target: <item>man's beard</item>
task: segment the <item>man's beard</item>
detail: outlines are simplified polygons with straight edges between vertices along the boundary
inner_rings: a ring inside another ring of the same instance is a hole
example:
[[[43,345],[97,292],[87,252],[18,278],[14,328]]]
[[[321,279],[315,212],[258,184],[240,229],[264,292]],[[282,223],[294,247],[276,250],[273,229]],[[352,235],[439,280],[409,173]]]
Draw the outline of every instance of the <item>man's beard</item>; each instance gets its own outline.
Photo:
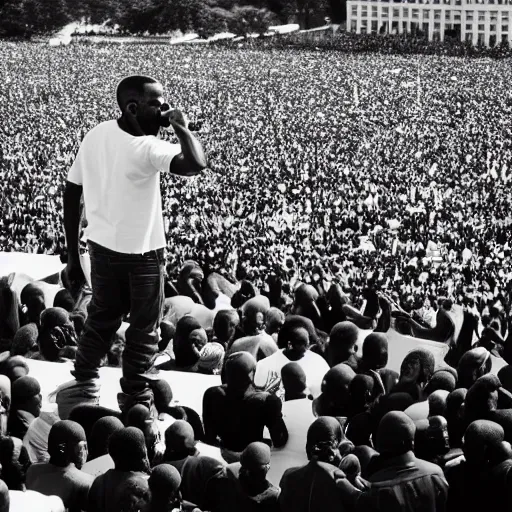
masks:
[[[146,119],[138,119],[139,124],[143,132],[147,135],[154,135],[154,136],[158,135],[160,127],[160,125],[158,121],[153,119],[150,120]]]

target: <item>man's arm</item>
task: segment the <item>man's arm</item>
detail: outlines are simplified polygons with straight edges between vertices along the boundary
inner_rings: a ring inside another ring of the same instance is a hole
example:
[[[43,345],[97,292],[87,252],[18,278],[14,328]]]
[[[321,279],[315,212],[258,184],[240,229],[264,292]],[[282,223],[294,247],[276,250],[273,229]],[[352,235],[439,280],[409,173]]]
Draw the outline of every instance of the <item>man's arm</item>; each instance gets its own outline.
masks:
[[[197,138],[192,134],[188,128],[188,123],[183,114],[178,110],[173,110],[168,113],[169,120],[180,142],[182,152],[171,160],[170,169],[171,173],[182,176],[195,176],[207,167],[207,160],[203,149]]]
[[[218,391],[214,388],[208,388],[203,396],[203,421],[205,436],[204,442],[212,446],[219,446],[217,427],[217,417],[218,411],[217,409],[218,401],[216,396]]]
[[[83,187],[67,180],[65,188],[63,200],[64,220],[64,227],[68,253],[68,261],[79,262],[79,229],[82,210],[81,199]]]

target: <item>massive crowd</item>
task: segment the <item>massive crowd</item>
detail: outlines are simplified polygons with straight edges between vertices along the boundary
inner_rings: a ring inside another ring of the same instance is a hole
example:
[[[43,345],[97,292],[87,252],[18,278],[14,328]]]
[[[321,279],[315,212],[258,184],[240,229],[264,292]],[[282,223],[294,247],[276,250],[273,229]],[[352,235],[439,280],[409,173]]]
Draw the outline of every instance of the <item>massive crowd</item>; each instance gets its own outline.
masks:
[[[404,358],[399,374],[388,368],[388,338],[382,331],[366,336],[360,356],[354,354],[360,330],[354,323],[332,319],[327,334],[318,331],[300,308],[298,283],[339,283],[354,307],[361,306],[369,288],[383,292],[406,311],[423,311],[423,325],[433,325],[449,302],[463,304],[503,341],[507,334],[512,282],[510,246],[511,104],[509,70],[503,62],[430,56],[355,55],[295,49],[86,45],[54,48],[26,43],[0,43],[2,75],[0,145],[0,249],[64,255],[61,199],[66,174],[84,134],[99,122],[117,116],[111,92],[121,77],[134,73],[152,74],[163,81],[171,104],[186,111],[209,156],[208,170],[195,179],[163,176],[162,191],[168,236],[168,278],[176,277],[183,262],[190,259],[233,280],[247,279],[264,290],[271,276],[278,276],[295,305],[278,310],[260,295],[232,312],[218,312],[210,332],[204,332],[199,320],[186,316],[173,325],[162,323],[160,350],[172,370],[220,375],[222,383],[205,391],[201,413],[172,403],[172,391],[164,379],[153,381],[158,428],[149,409],[139,404],[122,413],[87,402],[68,411],[62,390],[57,409],[42,401],[40,384],[31,375],[26,359],[72,360],[84,318],[64,292],[42,315],[36,288],[21,294],[21,328],[1,345],[8,350],[0,356],[0,464],[0,510],[60,510],[117,511],[212,510],[310,511],[314,510],[407,511],[480,510],[484,506],[497,511],[510,509],[512,388],[509,365],[492,375],[490,345],[473,346],[473,330],[455,368],[438,368],[429,350],[415,349]],[[8,308],[6,282],[1,281],[0,314]],[[119,354],[111,353],[108,362],[119,367]]]

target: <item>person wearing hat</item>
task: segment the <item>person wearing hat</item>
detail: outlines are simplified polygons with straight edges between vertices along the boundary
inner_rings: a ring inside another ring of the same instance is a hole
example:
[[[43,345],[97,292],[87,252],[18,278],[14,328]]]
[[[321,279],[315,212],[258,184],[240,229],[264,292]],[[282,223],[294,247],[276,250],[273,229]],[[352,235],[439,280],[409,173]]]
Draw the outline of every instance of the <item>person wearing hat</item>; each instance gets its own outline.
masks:
[[[42,400],[41,389],[38,381],[34,378],[30,376],[24,376],[12,383],[11,391],[12,399],[8,422],[8,431],[13,436],[23,439],[31,423],[39,416],[42,405]]]
[[[157,512],[175,510],[179,510],[185,512],[201,512],[194,504],[182,499],[181,492],[180,493],[181,477],[179,471],[170,464],[161,464],[153,468],[148,482],[151,495],[150,504],[145,512]]]
[[[227,359],[224,372],[225,384],[207,389],[203,397],[203,418],[206,443],[221,447],[223,451],[223,456],[229,462],[237,462],[243,449],[252,441],[263,441],[263,430],[267,426],[274,447],[281,447],[287,442],[288,434],[282,416],[282,403],[279,398],[272,394],[254,389],[253,380],[256,367],[256,360],[247,352],[232,353]]]
[[[60,497],[67,509],[71,512],[82,510],[87,498],[88,493],[94,480],[92,476],[85,473],[81,470],[87,459],[87,444],[84,430],[78,423],[68,420],[63,420],[54,424],[51,429],[48,440],[48,451],[50,455],[49,463],[35,463],[28,469],[26,477],[26,489],[37,491],[49,496],[56,495]]]
[[[57,496],[46,496],[38,492],[27,490],[10,490],[4,481],[0,479],[0,512],[25,512],[29,511],[46,512],[66,512],[66,508],[61,499]]]
[[[292,466],[301,466],[307,463],[307,458],[304,448],[306,442],[308,429],[315,419],[313,412],[311,397],[308,392],[305,374],[301,366],[294,362],[290,362],[281,369],[281,377],[285,391],[285,400],[282,406],[283,417],[288,433],[288,440],[282,448],[272,448],[270,469],[267,475],[268,480],[277,487],[285,470]]]
[[[341,424],[333,417],[322,417],[315,420],[308,429],[306,451],[309,463],[301,467],[291,468],[286,470],[280,482],[281,493],[279,497],[279,504],[281,512],[308,512],[312,511],[337,512],[351,510],[361,493],[347,480],[346,476],[338,467],[341,461],[341,456],[338,448],[343,438]]]
[[[121,430],[114,432],[110,437],[108,445],[109,453],[113,460],[115,465],[114,469],[110,469],[105,473],[96,477],[91,487],[86,501],[87,505],[86,510],[93,512],[109,512],[114,509],[117,501],[117,489],[132,477],[141,477],[147,479],[150,472],[150,467],[144,435],[137,427],[126,427]]]
[[[414,423],[405,413],[398,411],[393,411],[386,414],[380,422],[376,439],[376,447],[380,454],[375,464],[376,470],[370,475],[369,480],[371,486],[370,490],[362,494],[356,505],[356,511],[411,512],[418,510],[418,505],[421,504],[421,510],[436,512],[445,509],[448,492],[448,485],[440,467],[434,464],[417,458],[414,454],[414,441],[416,428]]]
[[[263,359],[258,362],[255,375],[254,382],[257,387],[265,386],[272,374],[280,375],[282,367],[291,361],[296,362],[302,367],[307,377],[308,387],[315,398],[320,395],[322,382],[325,375],[329,371],[329,366],[323,357],[309,350],[309,347],[312,342],[310,335],[310,331],[305,327],[299,327],[287,319],[284,324],[279,333],[278,344],[282,349]]]
[[[269,446],[260,442],[255,442],[250,444],[242,453],[240,462],[228,465],[226,471],[231,484],[227,489],[233,501],[234,510],[243,510],[249,512],[279,512],[278,500],[280,489],[270,483],[267,479],[267,474],[271,465],[271,454]]]
[[[172,466],[178,470],[181,480],[181,493],[184,499],[195,504],[203,510],[221,511],[226,504],[224,494],[225,464],[211,457],[200,454],[197,448],[192,426],[184,420],[177,420],[165,431],[165,443],[166,449],[162,461]]]

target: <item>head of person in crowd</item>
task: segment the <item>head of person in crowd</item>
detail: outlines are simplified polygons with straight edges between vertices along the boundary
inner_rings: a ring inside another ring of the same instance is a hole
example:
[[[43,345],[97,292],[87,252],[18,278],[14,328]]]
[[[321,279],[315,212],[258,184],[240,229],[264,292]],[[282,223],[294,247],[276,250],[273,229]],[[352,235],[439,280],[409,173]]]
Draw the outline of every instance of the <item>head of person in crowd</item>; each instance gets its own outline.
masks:
[[[485,470],[486,466],[488,465],[490,452],[500,446],[504,440],[505,436],[503,428],[498,424],[494,422],[486,420],[476,420],[469,425],[464,433],[463,446],[464,455],[467,463],[481,471]]]
[[[68,313],[65,309],[53,307],[45,310],[41,315],[41,322],[39,332],[38,342],[41,354],[48,361],[57,361],[66,347],[77,347],[78,342],[73,322],[71,320]]]
[[[216,375],[221,372],[225,355],[225,349],[220,343],[214,342],[210,342],[205,344],[200,352],[197,367],[198,373],[209,375]]]
[[[247,352],[236,352],[227,356],[223,375],[228,393],[233,395],[244,394],[247,389],[253,386],[257,362],[253,356]]]
[[[361,370],[366,371],[376,371],[385,368],[388,362],[388,342],[387,335],[384,333],[373,332],[366,337],[363,343],[362,352]]]
[[[70,292],[66,288],[62,288],[64,289],[59,290],[55,296],[53,304],[53,307],[58,308],[62,308],[70,313],[74,310],[75,306],[75,302]]]
[[[292,333],[298,328],[301,328],[307,330],[309,341],[308,345],[319,344],[319,337],[314,325],[310,319],[299,315],[288,315],[285,320],[285,322],[279,332],[277,344],[280,349],[287,349],[289,346],[289,339],[294,337]]]
[[[205,346],[208,341],[206,331],[202,328],[200,324],[194,317],[188,315],[181,318],[177,324],[173,344],[173,349],[175,357],[176,367],[184,369],[194,367],[199,361],[201,349]]]
[[[135,427],[126,427],[121,430],[114,432],[110,437],[108,445],[109,454],[112,458],[114,462],[116,470],[126,472],[139,472],[150,473],[150,465],[147,452],[145,438],[141,430]]]
[[[327,360],[330,366],[332,367],[349,360],[357,351],[357,343],[359,334],[359,330],[357,326],[351,322],[347,321],[336,323],[331,330],[329,337],[329,341],[327,349]]]
[[[233,310],[225,309],[227,310],[221,310],[216,313],[213,324],[213,328],[215,340],[222,345],[226,349],[229,347],[235,335],[237,327],[240,323],[240,318],[237,311],[233,309]]]
[[[373,377],[363,374],[356,374],[349,384],[350,410],[351,415],[355,415],[367,411],[373,401],[375,382]]]
[[[122,118],[130,127],[132,123],[132,119],[135,119],[143,133],[147,135],[158,135],[160,128],[160,120],[161,112],[169,109],[169,106],[163,102],[163,87],[158,81],[150,77],[145,76],[134,75],[125,78],[118,83],[116,91],[116,97],[119,108],[123,115]],[[157,100],[159,106],[154,105]]]
[[[26,284],[20,295],[20,300],[21,304],[24,309],[27,322],[34,323],[38,326],[40,325],[40,319],[41,313],[46,309],[44,292],[41,286],[34,282]]]
[[[148,482],[151,495],[151,505],[148,512],[170,511],[175,510],[181,510],[181,498],[180,487],[182,479],[178,470],[173,466],[169,464],[161,464],[153,468]]]
[[[391,458],[405,454],[414,450],[414,441],[416,429],[414,422],[404,412],[398,411],[391,411],[384,415],[379,424],[377,432],[376,443],[376,450],[385,458]]]
[[[105,417],[98,419],[94,424],[91,432],[89,444],[89,460],[92,460],[102,456],[108,454],[108,443],[111,435],[116,432],[124,428],[123,424],[116,416],[105,416]]]
[[[231,300],[231,305],[235,308],[239,309],[250,300],[258,295],[258,291],[256,287],[253,283],[249,281],[244,278],[240,279],[240,286],[233,296]]]
[[[449,369],[439,369],[433,373],[432,377],[429,382],[425,388],[425,394],[429,395],[438,390],[443,390],[451,392],[456,388],[457,384],[457,374],[455,370]]]
[[[126,414],[125,425],[128,427],[134,427],[140,430],[144,435],[148,456],[150,461],[154,459],[156,446],[160,439],[160,436],[157,424],[152,420],[150,411],[144,404],[136,404],[129,409]]]
[[[16,333],[13,339],[10,352],[13,357],[17,355],[29,358],[39,350],[38,343],[39,330],[35,323],[30,323],[21,327]]]
[[[348,365],[341,363],[330,369],[325,375],[322,381],[321,390],[321,395],[314,400],[313,408],[317,416],[346,416],[349,410],[350,398],[350,386],[356,374]]]
[[[113,510],[120,512],[138,512],[150,510],[151,496],[148,479],[138,475],[130,475],[126,480],[122,481],[114,491],[116,493],[113,502]],[[160,509],[163,510],[173,510],[171,509]]]
[[[320,327],[322,319],[320,311],[317,304],[317,301],[319,297],[318,291],[311,285],[305,284],[300,284],[298,288],[295,291],[294,302],[292,310],[294,314],[303,316],[310,319],[317,328]]]
[[[30,458],[27,450],[20,439],[10,436],[2,435],[0,438],[0,477],[8,486],[12,490],[24,490],[26,473],[31,464]]]
[[[279,309],[275,307],[271,307],[267,312],[265,316],[265,330],[268,334],[272,336],[276,335],[277,336],[285,321],[285,314]]]
[[[428,384],[434,372],[435,366],[435,360],[433,354],[429,351],[425,349],[415,349],[407,354],[401,365],[399,381],[393,390],[396,392],[404,392],[409,393],[414,400],[421,401],[424,396],[424,389]]]
[[[499,370],[497,375],[504,389],[505,389],[510,392],[512,392],[512,365],[508,365],[506,366],[505,366]]]
[[[448,431],[451,448],[460,448],[462,445],[462,441],[465,429],[464,409],[464,405],[467,393],[466,388],[458,388],[449,394],[446,400],[446,411],[445,416],[448,423]]]
[[[458,387],[469,389],[474,384],[478,378],[489,373],[492,367],[492,363],[491,354],[484,347],[477,347],[465,353],[461,358],[457,367],[458,377]]]
[[[305,372],[299,364],[294,362],[289,362],[281,370],[281,379],[285,392],[285,401],[307,398],[307,385]]]
[[[446,416],[446,403],[449,392],[445,390],[437,390],[430,394],[427,399],[428,404],[429,408],[429,416]]]
[[[270,468],[271,460],[271,453],[270,448],[267,444],[260,442],[252,442],[242,452],[240,460],[241,467],[240,468],[239,479],[244,489],[257,493],[265,489],[267,484],[267,474]]]
[[[23,411],[27,412],[33,416],[38,417],[40,413],[42,405],[42,401],[41,388],[39,382],[33,377],[27,375],[13,382],[11,388],[11,414],[16,411]]]
[[[270,307],[269,300],[264,296],[258,295],[250,299],[242,306],[242,316],[241,323],[244,335],[246,336],[259,335],[265,328],[265,317]]]
[[[183,420],[176,420],[173,424],[169,426],[165,432],[165,442],[166,450],[164,456],[164,461],[170,461],[181,460],[187,457],[192,456],[197,454],[196,442],[193,428],[189,423]]]
[[[87,460],[88,456],[88,450],[86,436],[85,432],[82,426],[75,422],[70,420],[60,420],[51,427],[48,439],[48,452],[50,456],[50,463],[56,466],[64,468],[73,463],[80,470]]]
[[[0,435],[5,435],[8,430],[8,421],[11,405],[12,394],[11,389],[11,383],[8,377],[4,375],[0,375]]]
[[[431,462],[438,463],[439,458],[447,454],[450,449],[447,422],[443,416],[432,416],[428,419],[420,420],[415,423],[416,429],[414,444],[414,452],[417,457]]]
[[[465,419],[467,425],[476,420],[488,418],[489,414],[498,408],[498,394],[501,384],[497,376],[490,374],[486,374],[478,379],[471,387],[467,393],[465,401]]]
[[[5,358],[3,353],[0,357],[0,373],[8,377],[13,384],[16,380],[29,374],[29,368],[25,358],[22,356],[15,356],[9,357],[9,353],[5,352]]]
[[[341,461],[341,456],[339,450],[339,446],[344,437],[341,425],[336,418],[329,416],[324,416],[315,420],[310,426],[307,433],[306,453],[310,461],[317,461],[329,463],[337,466]]]

